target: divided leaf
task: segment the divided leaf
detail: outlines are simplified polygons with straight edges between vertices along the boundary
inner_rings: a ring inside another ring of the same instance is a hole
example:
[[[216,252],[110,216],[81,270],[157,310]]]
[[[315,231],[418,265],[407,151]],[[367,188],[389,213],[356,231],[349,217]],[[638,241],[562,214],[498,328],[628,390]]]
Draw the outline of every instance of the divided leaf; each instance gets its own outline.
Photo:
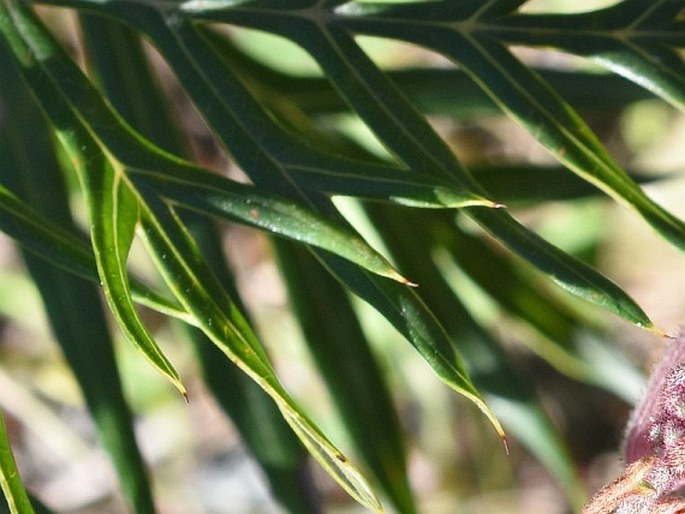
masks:
[[[570,497],[579,497],[571,463],[548,421],[525,391],[509,397],[483,379],[487,373],[475,366],[474,381],[452,338],[465,328],[451,323],[435,296],[431,310],[395,267],[368,243],[340,213],[330,198],[343,196],[422,209],[461,209],[485,230],[563,288],[635,325],[658,332],[646,314],[622,289],[591,267],[557,248],[518,222],[488,191],[532,201],[574,196],[555,187],[556,175],[570,170],[582,181],[632,209],[673,245],[685,249],[685,223],[649,198],[631,175],[625,172],[568,102],[566,78],[526,65],[508,48],[512,45],[551,47],[590,58],[685,111],[683,1],[626,0],[600,10],[568,15],[519,13],[524,0],[380,2],[328,0],[272,0],[157,2],[105,0],[48,0],[44,3],[91,11],[130,25],[157,48],[221,144],[253,184],[240,184],[197,167],[157,147],[130,128],[48,33],[30,8],[19,0],[0,0],[0,43],[9,47],[78,174],[87,208],[91,245],[41,216],[0,184],[0,228],[49,262],[101,284],[111,310],[128,338],[186,396],[180,377],[140,319],[134,301],[195,324],[234,363],[270,395],[293,430],[325,469],[359,502],[378,513],[382,508],[370,485],[287,394],[241,309],[214,275],[186,224],[185,210],[234,221],[304,245],[333,277],[382,313],[413,346],[446,384],[478,405],[504,439],[496,413],[541,435],[539,455],[558,476],[575,481],[567,490]],[[519,191],[502,177],[496,183],[475,168],[472,174],[422,113],[422,99],[443,109],[445,100],[423,92],[423,80],[469,98],[454,109],[463,112],[497,108],[526,128],[561,165],[543,177],[534,169],[539,192]],[[283,36],[302,47],[319,65],[327,81],[282,75],[233,52],[221,53],[221,38],[203,26],[203,22],[236,25]],[[357,34],[400,40],[434,50],[457,64],[460,71],[381,70],[356,41]],[[389,163],[319,134],[315,119],[328,110],[353,112],[371,129],[390,154]],[[538,318],[502,291],[495,300],[554,341],[556,356],[545,359],[589,382],[592,370],[579,354],[563,349],[567,333],[583,321],[567,319],[551,330],[543,307]],[[132,278],[126,265],[137,229],[175,299],[171,301]],[[492,355],[509,381],[519,380],[487,338],[479,350]],[[411,512],[406,484],[389,480],[386,491]],[[452,257],[479,250],[462,237]],[[400,245],[396,256],[417,267],[416,256]],[[432,270],[415,272],[444,288]],[[440,226],[460,239],[453,218]],[[481,385],[496,408],[492,410],[476,385]],[[362,446],[378,435],[370,432],[359,438]],[[507,270],[493,257],[488,262],[494,270]],[[465,271],[476,277],[480,271],[463,262]],[[380,458],[376,474],[383,482],[384,464]],[[531,447],[534,443],[519,429],[519,438]],[[617,104],[642,97],[634,91]],[[462,321],[471,330],[475,324],[464,315]],[[449,298],[459,310],[458,297],[450,292]],[[419,231],[426,225],[407,227]]]

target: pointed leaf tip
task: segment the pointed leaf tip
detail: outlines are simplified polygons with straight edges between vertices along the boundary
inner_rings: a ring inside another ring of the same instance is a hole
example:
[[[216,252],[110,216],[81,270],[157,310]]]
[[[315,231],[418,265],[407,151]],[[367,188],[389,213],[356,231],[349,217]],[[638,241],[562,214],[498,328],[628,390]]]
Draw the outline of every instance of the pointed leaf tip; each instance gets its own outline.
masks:
[[[405,277],[402,277],[402,283],[408,287],[417,288],[419,287],[419,284],[410,280]]]
[[[462,391],[461,393],[474,403],[476,405],[492,424],[504,447],[506,454],[510,455],[510,447],[506,433],[500,422],[488,404],[479,396],[467,393]]]
[[[507,436],[504,433],[500,435],[507,457],[508,456],[510,455],[510,447]]]
[[[661,338],[675,339],[676,336],[673,336],[669,334],[665,331],[655,325],[651,325],[651,326],[646,328],[654,334]]]
[[[166,377],[169,379],[180,394],[187,405],[189,405],[189,396],[186,388],[178,375],[172,376],[167,373],[163,371]]]
[[[411,287],[418,287],[418,284],[412,281],[403,275],[393,268],[391,268],[385,273],[383,273],[383,277],[384,276],[402,284]]]

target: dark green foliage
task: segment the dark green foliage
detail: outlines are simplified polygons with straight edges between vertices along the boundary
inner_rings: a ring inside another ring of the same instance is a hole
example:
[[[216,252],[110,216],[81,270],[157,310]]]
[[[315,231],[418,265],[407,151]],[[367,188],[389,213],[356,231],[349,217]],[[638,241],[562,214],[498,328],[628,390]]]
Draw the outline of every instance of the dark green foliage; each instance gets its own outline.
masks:
[[[352,298],[357,295],[388,321],[447,386],[475,404],[494,428],[488,435],[525,448],[551,472],[576,510],[586,497],[567,440],[537,399],[540,381],[472,306],[472,299],[451,280],[450,269],[474,283],[508,319],[536,335],[528,350],[553,373],[631,400],[616,373],[604,373],[598,355],[613,355],[588,304],[661,335],[641,306],[591,262],[595,248],[576,256],[555,246],[520,222],[517,210],[559,202],[612,200],[628,207],[675,247],[685,248],[685,224],[647,196],[641,185],[656,179],[652,173],[626,171],[583,117],[589,113],[614,117],[633,102],[658,96],[677,110],[685,110],[685,66],[679,52],[685,44],[684,1],[625,0],[607,8],[576,14],[522,13],[523,1],[348,2],[333,0],[191,0],[185,3],[124,0],[50,0],[35,2],[77,11],[85,66],[79,67],[29,1],[0,0],[0,228],[19,244],[31,279],[39,289],[56,340],[79,384],[104,448],[109,452],[131,511],[154,512],[149,476],[134,437],[130,408],[123,394],[99,287],[116,323],[141,354],[187,398],[184,381],[142,317],[140,305],[185,322],[201,376],[265,472],[275,497],[291,512],[314,513],[325,510],[311,479],[306,449],[352,497],[369,509],[381,512],[380,494],[400,513],[419,511],[408,480],[406,451],[413,435],[398,413],[393,387]],[[292,308],[314,362],[348,432],[361,472],[332,442],[284,387],[231,273],[216,220],[243,224],[269,234]],[[462,157],[428,116],[478,121],[505,114],[531,134],[558,164],[550,165]],[[207,135],[248,178],[245,184],[209,169],[167,96],[160,70],[142,44],[145,39],[160,53],[206,126]],[[271,67],[237,44],[227,26],[266,32],[295,42],[318,64],[322,75],[304,76]],[[412,43],[448,58],[459,70],[434,67],[385,68],[359,42],[358,35]],[[593,60],[611,73],[583,68],[560,72],[525,62],[511,49],[513,45],[557,49]],[[2,449],[3,490],[14,512],[31,512],[10,453]],[[372,246],[333,199],[350,196],[385,247]],[[131,273],[131,246],[141,238],[163,285]],[[370,129],[385,151],[374,153],[343,130],[339,119],[352,115]],[[82,235],[73,223],[69,194],[85,203],[88,233]],[[613,364],[620,373],[635,373],[625,358],[616,353]]]

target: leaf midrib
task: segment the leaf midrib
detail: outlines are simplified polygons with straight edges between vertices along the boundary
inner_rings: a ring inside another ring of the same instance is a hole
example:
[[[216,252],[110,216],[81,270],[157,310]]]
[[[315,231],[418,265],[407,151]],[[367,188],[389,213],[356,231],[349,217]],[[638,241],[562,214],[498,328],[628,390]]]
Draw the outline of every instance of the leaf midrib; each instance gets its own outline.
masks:
[[[629,22],[624,26],[619,28],[603,27],[601,24],[589,27],[588,20],[603,21],[610,17],[611,9],[571,14],[544,13],[538,14],[514,14],[486,19],[481,19],[478,13],[461,20],[422,20],[418,18],[408,19],[389,15],[367,14],[355,16],[342,14],[322,9],[313,8],[296,10],[286,10],[246,7],[233,7],[229,10],[222,11],[209,9],[203,10],[187,10],[182,3],[178,10],[196,18],[221,18],[228,22],[232,15],[244,17],[291,19],[313,22],[321,26],[334,25],[360,32],[367,32],[361,27],[373,25],[409,27],[414,28],[423,27],[431,29],[437,28],[454,30],[464,36],[472,34],[487,35],[514,43],[518,40],[503,36],[521,34],[525,43],[540,46],[548,44],[550,39],[560,35],[569,38],[586,40],[590,37],[599,40],[611,40],[625,43],[636,40],[655,40],[661,43],[685,37],[685,25],[673,19],[656,28],[641,25],[646,13]],[[532,38],[540,39],[537,43],[531,43]]]

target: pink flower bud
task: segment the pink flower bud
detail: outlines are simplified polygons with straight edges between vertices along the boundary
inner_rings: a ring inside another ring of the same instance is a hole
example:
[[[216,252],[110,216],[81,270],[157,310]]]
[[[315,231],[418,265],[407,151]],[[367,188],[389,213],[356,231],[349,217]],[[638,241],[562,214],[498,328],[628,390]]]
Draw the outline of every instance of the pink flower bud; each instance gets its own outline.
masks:
[[[685,498],[678,496],[685,487],[685,332],[681,331],[668,349],[655,369],[648,383],[646,394],[635,409],[628,423],[624,451],[628,467],[619,479],[602,489],[584,509],[583,514],[607,513],[618,514],[685,514]]]
[[[685,433],[685,334],[681,331],[678,336],[672,343],[653,372],[648,384],[646,393],[634,411],[628,423],[624,452],[628,464],[647,456],[664,453],[671,446]]]

